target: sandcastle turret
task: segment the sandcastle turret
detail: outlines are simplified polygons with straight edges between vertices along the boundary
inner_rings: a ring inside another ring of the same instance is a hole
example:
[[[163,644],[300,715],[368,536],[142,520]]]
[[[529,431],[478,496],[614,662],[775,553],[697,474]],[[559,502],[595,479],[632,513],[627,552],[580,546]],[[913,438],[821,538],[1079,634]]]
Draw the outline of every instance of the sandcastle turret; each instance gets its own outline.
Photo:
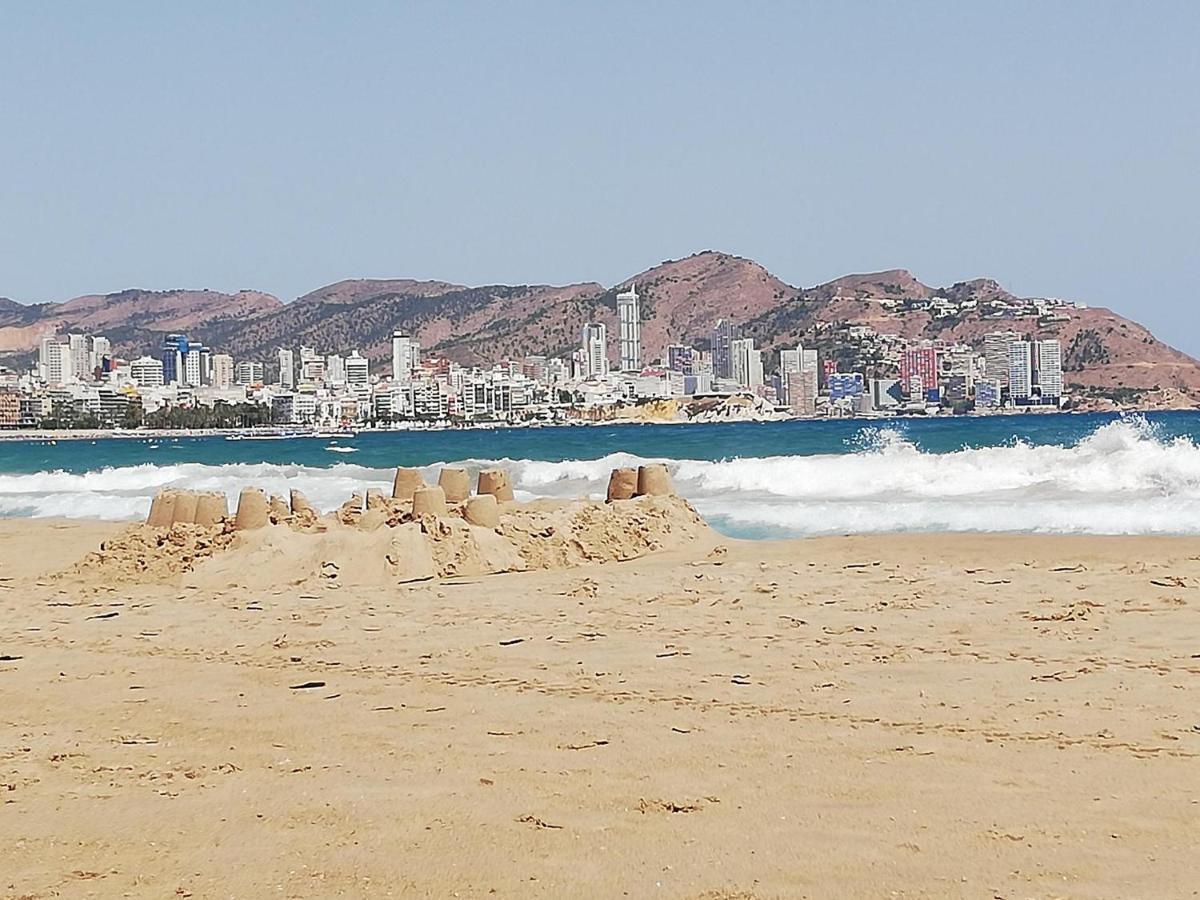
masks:
[[[674,494],[674,490],[666,464],[657,463],[640,466],[637,472],[637,496],[669,496]]]
[[[301,491],[294,488],[290,490],[289,499],[290,510],[293,515],[301,515],[310,512],[315,512],[309,501]]]
[[[223,492],[204,492],[197,495],[196,506],[194,517],[194,522],[199,525],[210,527],[217,525],[228,516],[228,502],[226,496]]]
[[[514,497],[507,470],[493,468],[481,470],[478,475],[477,494],[481,495],[492,495],[500,502],[512,501]]]
[[[181,491],[176,494],[172,512],[172,522],[178,524],[190,524],[195,523],[198,500],[198,495],[191,491]]]
[[[413,496],[413,517],[418,518],[426,515],[443,516],[448,514],[446,495],[441,486],[427,486],[416,491]]]
[[[439,477],[439,485],[444,492],[446,503],[459,503],[467,499],[470,495],[470,483],[468,473],[463,468],[446,467],[441,470]]]
[[[146,523],[148,526],[165,528],[170,526],[173,522],[177,491],[165,489],[160,491],[153,497]]]
[[[240,492],[234,525],[235,530],[248,530],[261,528],[270,524],[270,505],[266,494],[260,489],[252,487],[247,487]]]
[[[638,471],[632,468],[615,468],[611,472],[607,490],[606,501],[631,499],[636,494],[638,486]]]
[[[491,494],[480,494],[467,500],[463,509],[463,515],[466,521],[473,525],[493,529],[499,526],[499,505],[496,497]]]
[[[411,501],[415,492],[419,489],[426,487],[424,480],[419,471],[415,469],[402,467],[397,469],[393,485],[392,498],[398,500]]]

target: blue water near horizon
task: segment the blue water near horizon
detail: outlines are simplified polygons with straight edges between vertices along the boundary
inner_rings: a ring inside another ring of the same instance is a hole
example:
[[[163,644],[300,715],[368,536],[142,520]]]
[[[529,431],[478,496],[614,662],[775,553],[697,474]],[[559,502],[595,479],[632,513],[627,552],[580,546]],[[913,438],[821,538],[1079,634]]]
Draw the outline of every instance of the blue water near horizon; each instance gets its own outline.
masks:
[[[495,463],[508,466],[521,497],[601,495],[611,467],[646,460],[667,460],[679,490],[721,530],[733,536],[754,538],[816,534],[909,530],[1034,531],[1076,533],[1200,533],[1200,413],[1188,411],[1125,416],[1106,414],[1035,414],[1015,416],[829,420],[665,426],[631,424],[550,428],[372,432],[337,439],[229,440],[218,436],[0,442],[0,515],[138,518],[154,492],[164,486],[225,490],[232,497],[251,482],[281,493],[297,486],[322,508],[333,508],[357,489],[388,486],[395,466],[425,467],[432,479],[440,463],[461,463],[472,469]]]

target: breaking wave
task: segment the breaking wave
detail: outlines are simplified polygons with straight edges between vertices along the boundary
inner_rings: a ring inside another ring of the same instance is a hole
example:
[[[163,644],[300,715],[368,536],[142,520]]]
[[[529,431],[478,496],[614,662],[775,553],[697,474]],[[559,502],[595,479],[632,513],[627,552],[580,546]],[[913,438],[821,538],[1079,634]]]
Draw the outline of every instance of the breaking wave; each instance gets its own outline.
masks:
[[[1106,423],[1075,444],[1036,446],[1015,441],[1005,446],[960,449],[939,454],[921,451],[896,427],[864,428],[841,454],[750,457],[713,461],[666,459],[678,488],[715,526],[731,535],[756,538],[824,534],[905,531],[1004,531],[1113,534],[1200,533],[1200,448],[1188,437],[1163,438],[1145,421],[1135,417]],[[333,509],[354,492],[370,487],[390,488],[392,471],[343,463],[322,467],[262,463],[213,465],[187,463],[170,465],[138,465],[74,474],[59,471],[0,475],[0,516],[69,516],[118,520],[144,517],[154,492],[167,485],[226,492],[232,503],[243,486],[254,484],[279,494],[298,487],[321,509]],[[493,464],[509,467],[518,498],[602,496],[610,469],[648,460],[618,452],[597,459],[554,462],[518,459],[454,461],[472,470]],[[427,478],[434,481],[440,463],[422,468]]]

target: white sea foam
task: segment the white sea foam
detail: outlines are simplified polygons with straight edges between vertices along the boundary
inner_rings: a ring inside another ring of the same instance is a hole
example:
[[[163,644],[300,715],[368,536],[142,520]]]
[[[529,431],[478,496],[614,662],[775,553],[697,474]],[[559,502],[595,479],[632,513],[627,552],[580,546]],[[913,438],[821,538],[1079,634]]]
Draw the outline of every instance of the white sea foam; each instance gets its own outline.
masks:
[[[1076,533],[1200,533],[1200,447],[1187,438],[1162,439],[1141,419],[1109,422],[1073,446],[1033,446],[1020,443],[937,454],[922,452],[893,427],[865,430],[852,453],[731,459],[721,461],[667,460],[679,491],[720,528],[734,534],[756,537],[879,531],[1022,531]],[[253,484],[283,495],[292,487],[300,489],[321,509],[333,509],[357,490],[390,487],[393,471],[341,463],[326,468],[270,464],[186,464],[112,468],[81,474],[50,472],[0,475],[0,515],[65,516],[129,519],[145,516],[152,493],[166,485],[227,492],[232,504],[243,486]],[[620,452],[597,459],[554,462],[503,459],[455,461],[472,471],[495,464],[509,468],[518,498],[602,496],[610,469],[646,461]],[[423,468],[426,479],[435,480],[440,463]]]

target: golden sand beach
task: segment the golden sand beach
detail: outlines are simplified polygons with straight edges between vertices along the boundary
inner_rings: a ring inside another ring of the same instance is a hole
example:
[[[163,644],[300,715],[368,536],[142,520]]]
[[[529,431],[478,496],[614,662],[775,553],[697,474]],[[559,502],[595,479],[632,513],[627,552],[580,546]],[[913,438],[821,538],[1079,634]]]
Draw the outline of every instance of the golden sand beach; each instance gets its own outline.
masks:
[[[727,541],[699,524],[624,558],[500,574],[441,574],[415,581],[367,571],[351,553],[330,578],[328,547],[288,555],[304,534],[259,538],[183,570],[120,578],[113,564],[71,565],[124,532],[121,525],[29,519],[0,523],[0,895],[7,897],[894,897],[1194,897],[1200,827],[1200,545],[1195,539],[936,535],[850,537],[767,543]]]

